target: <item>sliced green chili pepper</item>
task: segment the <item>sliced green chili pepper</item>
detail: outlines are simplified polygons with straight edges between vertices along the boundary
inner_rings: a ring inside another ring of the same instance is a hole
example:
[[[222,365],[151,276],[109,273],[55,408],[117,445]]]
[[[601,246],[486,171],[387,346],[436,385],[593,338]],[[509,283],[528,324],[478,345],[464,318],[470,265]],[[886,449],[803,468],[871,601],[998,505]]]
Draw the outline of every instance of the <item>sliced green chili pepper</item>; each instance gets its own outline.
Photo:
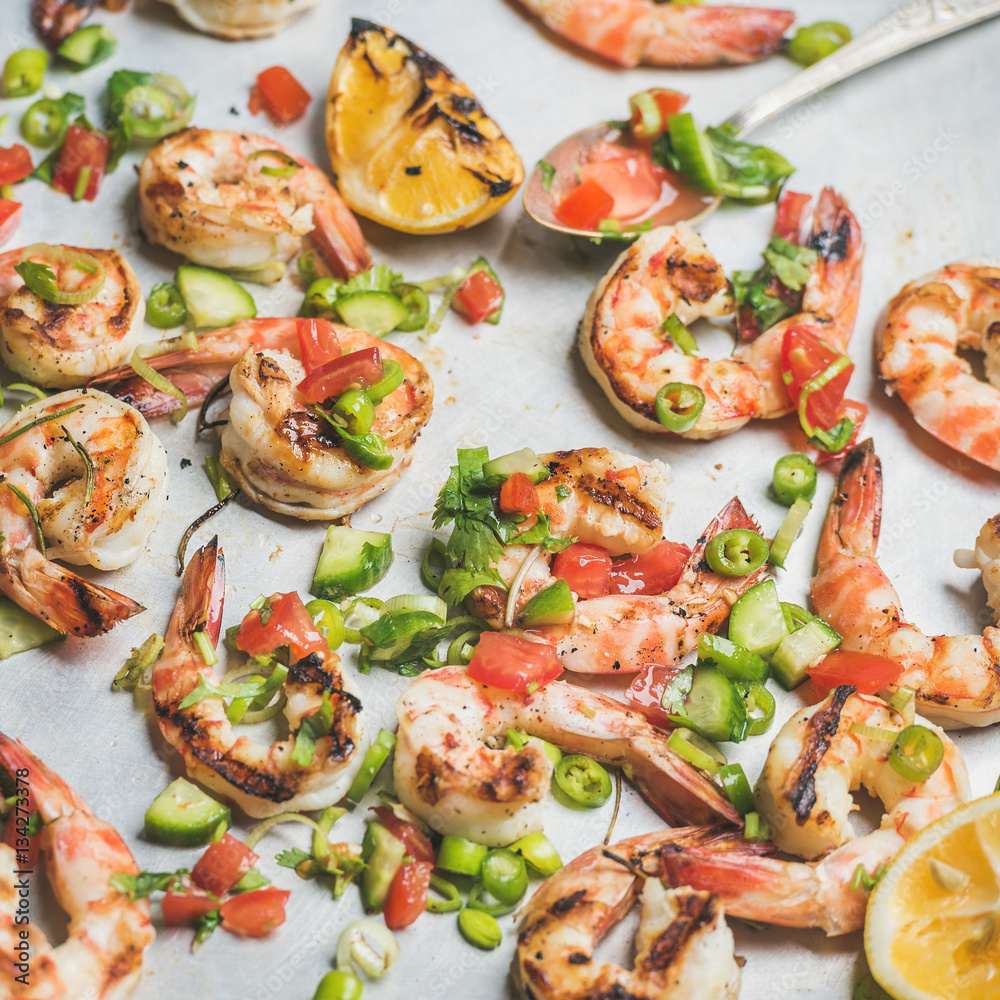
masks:
[[[47,98],[42,98],[31,105],[25,113],[20,123],[21,133],[28,142],[39,147],[48,148],[56,145],[68,126],[68,115],[59,101]]]
[[[495,918],[483,911],[466,907],[459,911],[458,922],[461,933],[470,943],[485,950],[493,950],[502,943],[502,931]]]
[[[774,466],[772,487],[775,497],[782,505],[789,507],[800,497],[810,501],[815,493],[817,482],[817,470],[815,465],[805,454],[793,453],[780,457]]]
[[[748,732],[750,736],[760,735],[768,731],[775,717],[776,705],[773,694],[761,683],[753,682],[749,683],[737,682],[737,688],[746,703],[746,708],[749,725]],[[758,710],[760,715],[750,714]]]
[[[429,894],[426,903],[426,908],[429,912],[438,913],[453,912],[461,909],[462,903],[458,889],[452,883],[435,873],[430,876],[429,890],[438,894],[439,898]]]
[[[780,604],[788,633],[794,632],[803,625],[815,620],[817,616],[811,613],[799,605],[789,602],[782,601]]]
[[[343,643],[345,636],[344,617],[337,605],[329,601],[320,599],[313,599],[306,604],[306,609],[315,625],[324,633],[330,650],[334,651]]]
[[[684,383],[670,382],[661,387],[655,399],[654,408],[656,417],[660,424],[668,430],[675,433],[682,433],[695,426],[704,406],[705,398],[703,391],[696,386]]]
[[[917,783],[924,782],[935,772],[942,762],[944,754],[943,743],[939,735],[923,725],[911,725],[901,731],[895,741],[889,754],[889,762],[895,772],[906,781]]]
[[[835,51],[852,39],[851,29],[842,23],[831,21],[820,21],[811,25],[799,27],[787,46],[787,53],[790,58],[804,66],[809,66]]]
[[[25,48],[13,52],[5,62],[2,79],[2,93],[5,98],[17,98],[29,96],[41,88],[49,60],[48,53],[41,49],[33,48]]]
[[[187,310],[183,298],[175,285],[167,282],[162,282],[154,285],[147,301],[147,317],[152,325],[165,329],[173,328],[182,324],[187,316]]]
[[[392,359],[383,359],[383,378],[379,381],[365,390],[372,403],[377,405],[387,396],[401,385],[405,379],[405,374],[400,364]]]
[[[480,878],[485,889],[502,904],[514,905],[522,898],[528,887],[528,878],[525,860],[521,855],[505,848],[500,848],[488,852],[482,863]]]
[[[387,760],[396,743],[396,734],[381,728],[375,741],[369,749],[365,757],[360,770],[346,794],[346,798],[355,803],[360,802],[370,787],[377,774]]]
[[[784,520],[773,540],[770,547],[768,558],[770,562],[779,567],[784,568],[784,563],[792,544],[799,533],[802,525],[812,506],[810,502],[803,497],[799,497],[792,503]]]
[[[610,775],[599,763],[585,756],[579,755],[566,755],[556,767],[554,776],[557,786],[573,803],[589,808],[596,808],[602,805],[610,798],[613,788]]]
[[[375,422],[375,406],[365,390],[349,389],[340,396],[333,408],[333,415],[342,419],[348,432],[353,435],[362,435],[367,433]]]
[[[403,332],[411,332],[421,330],[425,327],[430,317],[430,308],[428,295],[424,290],[412,284],[403,283],[392,286],[392,292],[410,311],[410,315],[396,325],[395,330]]]
[[[437,866],[441,869],[459,874],[478,877],[484,860],[488,852],[488,847],[455,835],[445,835],[442,840],[438,851]]]
[[[330,319],[337,319],[334,306],[345,283],[332,277],[326,276],[317,279],[309,286],[299,313],[301,317],[318,317]]]
[[[730,801],[742,817],[754,810],[755,805],[752,791],[742,766],[738,763],[727,764],[719,769],[718,776],[725,792]]]
[[[760,534],[748,529],[730,529],[713,537],[706,547],[705,557],[712,571],[728,577],[738,577],[745,576],[757,570],[767,561],[769,549],[767,542]]]

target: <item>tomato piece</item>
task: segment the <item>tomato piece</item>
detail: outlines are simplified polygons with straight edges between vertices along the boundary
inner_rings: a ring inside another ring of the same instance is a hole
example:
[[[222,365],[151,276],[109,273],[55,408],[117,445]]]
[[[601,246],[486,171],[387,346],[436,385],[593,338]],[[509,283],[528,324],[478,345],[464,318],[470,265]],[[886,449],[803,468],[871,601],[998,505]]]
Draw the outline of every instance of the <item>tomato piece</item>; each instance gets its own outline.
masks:
[[[67,131],[53,178],[52,187],[77,198],[81,197],[92,202],[100,189],[110,149],[110,139],[92,132],[78,125],[71,125]],[[82,193],[78,194],[78,183],[82,188]]]
[[[268,598],[271,610],[265,625],[262,619],[260,610],[251,610],[245,617],[236,638],[238,648],[253,656],[266,656],[283,646],[288,646],[295,662],[315,651],[325,658],[329,651],[327,641],[315,627],[303,602],[296,592],[284,594],[275,594]]]
[[[282,66],[273,66],[258,74],[255,89],[258,103],[280,124],[287,124],[302,116],[312,99],[310,95],[289,70]]]
[[[582,600],[604,597],[609,592],[612,567],[612,560],[606,549],[600,546],[584,543],[575,543],[564,550],[556,554],[552,564],[551,571],[554,577],[566,580],[571,590]]]
[[[845,398],[838,413],[837,421],[846,417],[850,418],[853,424],[853,429],[846,445],[839,451],[835,453],[814,449],[816,453],[814,460],[817,465],[842,458],[855,446],[869,411],[866,404]]]
[[[234,896],[221,904],[220,911],[223,927],[238,936],[251,937],[264,937],[285,921],[285,905],[290,895],[290,891],[269,887]]]
[[[0,184],[13,183],[22,180],[34,170],[30,153],[26,147],[20,144],[15,144],[7,149],[0,148]]]
[[[483,632],[467,670],[468,676],[475,680],[501,689],[519,692],[524,691],[532,684],[540,687],[559,676],[563,668],[556,655],[554,646],[547,642],[539,642],[508,634],[493,632]]]
[[[530,478],[524,472],[515,472],[501,486],[499,501],[499,506],[502,511],[510,513],[537,514],[540,508],[540,501],[536,487]]]
[[[329,398],[339,397],[351,385],[372,386],[383,378],[383,368],[380,352],[377,346],[349,353],[333,359],[317,368],[306,376],[297,386],[299,393],[306,402],[320,403]]]
[[[397,930],[412,924],[426,908],[427,896],[431,874],[434,866],[433,862],[407,862],[400,867],[392,881],[383,912],[386,926],[391,930]]]
[[[323,365],[342,356],[342,350],[335,326],[327,320],[298,318],[296,322],[296,329],[302,363],[307,375]]]
[[[903,669],[900,664],[888,658],[868,653],[839,650],[827,654],[819,664],[807,670],[818,695],[824,697],[837,686],[846,684],[855,686],[860,694],[873,695],[897,681]]]
[[[806,327],[790,326],[783,335],[781,353],[782,376],[787,388],[790,400],[797,408],[803,388],[808,381],[824,372],[832,363],[842,356],[840,352],[822,340]],[[853,361],[821,388],[811,393],[806,404],[805,418],[809,424],[823,430],[831,428],[838,420],[838,413],[854,367]]]
[[[691,554],[691,550],[687,545],[663,539],[649,549],[627,558],[613,561],[611,569],[609,593],[657,595],[666,593],[676,585]]]
[[[182,883],[184,891],[168,890],[162,901],[163,922],[168,926],[189,925],[219,907],[220,903],[219,899],[209,895],[184,879]]]
[[[584,230],[594,230],[602,219],[609,217],[615,203],[614,197],[593,180],[579,184],[555,209],[556,219],[567,227]]]
[[[609,217],[626,222],[644,215],[660,200],[664,181],[670,176],[666,170],[654,164],[648,154],[642,150],[634,150],[626,157],[586,163],[580,167],[580,178],[583,183],[593,182],[613,197],[612,209],[599,218]]]
[[[259,860],[259,856],[237,839],[227,832],[219,841],[210,845],[191,871],[191,878],[195,885],[219,897],[229,891]]]
[[[0,246],[10,239],[20,224],[23,208],[21,203],[8,199],[0,199]]]
[[[773,233],[790,243],[798,244],[801,227],[801,215],[812,198],[809,194],[799,193],[785,190],[777,206]]]
[[[435,862],[434,848],[430,840],[421,828],[415,824],[398,818],[389,806],[370,807],[383,825],[405,845],[407,854],[419,862]]]
[[[684,669],[676,665],[664,665],[650,663],[645,665],[640,673],[635,676],[625,694],[629,706],[643,714],[653,725],[663,729],[672,729],[673,725],[662,707],[662,696],[668,684]]]
[[[502,306],[504,301],[504,290],[485,269],[472,272],[456,292],[454,299],[459,309],[473,325],[488,318]]]

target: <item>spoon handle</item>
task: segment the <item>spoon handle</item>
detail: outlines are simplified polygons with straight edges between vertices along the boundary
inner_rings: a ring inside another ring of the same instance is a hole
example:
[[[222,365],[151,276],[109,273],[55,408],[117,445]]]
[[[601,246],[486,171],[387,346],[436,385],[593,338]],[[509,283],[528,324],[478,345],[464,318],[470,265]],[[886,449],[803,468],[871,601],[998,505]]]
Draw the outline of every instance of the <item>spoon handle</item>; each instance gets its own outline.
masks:
[[[905,0],[894,11],[848,44],[748,103],[733,114],[726,123],[736,126],[738,134],[746,133],[815,93],[867,68],[927,42],[1000,14],[1000,0]]]

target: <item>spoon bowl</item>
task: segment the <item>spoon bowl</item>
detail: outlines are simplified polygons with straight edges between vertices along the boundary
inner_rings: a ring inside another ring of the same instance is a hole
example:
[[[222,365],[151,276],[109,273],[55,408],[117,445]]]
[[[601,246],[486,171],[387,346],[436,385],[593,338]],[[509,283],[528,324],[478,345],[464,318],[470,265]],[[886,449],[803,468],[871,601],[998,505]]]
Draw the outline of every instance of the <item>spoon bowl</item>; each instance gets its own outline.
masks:
[[[740,108],[727,121],[740,137],[810,96],[846,78],[908,50],[1000,14],[1000,0],[966,0],[961,5],[940,0],[920,0],[901,6],[854,40]],[[622,142],[623,133],[604,122],[574,133],[553,147],[534,169],[523,191],[523,204],[528,215],[542,226],[572,236],[604,238],[621,235],[603,230],[584,230],[566,226],[556,217],[556,207],[574,186],[574,168],[586,160],[587,151],[600,141]],[[640,219],[629,220],[629,224],[671,225],[683,221],[695,224],[710,215],[722,201],[720,196],[698,193],[680,179],[664,183],[660,201]],[[555,168],[555,175],[547,179],[539,164],[547,162]]]

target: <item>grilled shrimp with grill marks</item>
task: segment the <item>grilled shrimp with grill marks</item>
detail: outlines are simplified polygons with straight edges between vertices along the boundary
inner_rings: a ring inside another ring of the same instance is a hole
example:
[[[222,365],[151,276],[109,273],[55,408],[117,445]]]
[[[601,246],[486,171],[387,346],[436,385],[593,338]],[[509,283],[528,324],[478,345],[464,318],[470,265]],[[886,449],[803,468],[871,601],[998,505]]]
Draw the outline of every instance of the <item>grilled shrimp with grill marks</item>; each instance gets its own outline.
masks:
[[[402,802],[438,832],[458,835],[496,846],[505,845],[542,827],[542,809],[554,770],[540,743],[531,740],[521,749],[491,749],[485,741],[503,734],[511,727],[548,741],[571,753],[582,753],[622,768],[667,822],[739,822],[739,815],[715,785],[667,746],[667,735],[617,700],[565,682],[552,681],[531,694],[507,691],[471,680],[463,667],[447,667],[421,674],[402,694],[397,704],[399,727],[394,763],[395,789]]]
[[[691,226],[660,227],[643,235],[622,253],[592,292],[579,328],[579,348],[586,366],[615,408],[631,426],[653,433],[669,433],[656,417],[655,402],[659,390],[669,382],[695,386],[704,395],[704,405],[694,425],[679,435],[694,439],[708,439],[733,432],[753,418],[777,418],[793,410],[780,368],[783,334],[792,326],[803,327],[844,353],[853,330],[859,293],[863,252],[860,227],[844,200],[828,187],[818,197],[809,231],[800,236],[801,244],[818,252],[803,290],[802,311],[775,324],[750,343],[738,347],[731,356],[717,359],[683,353],[663,328],[670,315],[684,323],[731,314],[734,302],[725,274]]]
[[[946,728],[990,725],[1000,719],[1000,629],[988,625],[981,634],[930,637],[905,620],[898,596],[876,559],[882,512],[882,467],[870,439],[857,446],[845,457],[821,535],[817,558],[817,571],[810,586],[815,610],[843,636],[842,649],[884,656],[902,665],[903,671],[896,683],[916,690],[917,711]]]
[[[757,809],[769,822],[775,847],[783,851],[821,860],[808,864],[746,853],[745,847],[731,836],[711,845],[669,845],[662,858],[671,882],[717,893],[729,915],[792,927],[821,927],[829,935],[845,934],[863,926],[868,892],[858,878],[859,865],[872,877],[891,860],[910,836],[971,798],[966,766],[954,743],[940,729],[933,728],[944,744],[944,759],[935,772],[922,783],[907,782],[888,764],[892,738],[881,739],[854,730],[856,724],[895,734],[906,728],[904,719],[879,698],[856,694],[850,685],[837,687],[822,703],[802,709],[788,721],[775,738],[754,793]],[[880,828],[865,836],[853,837],[847,817],[856,808],[850,794],[861,785],[882,801],[885,811]]]
[[[988,603],[993,611],[994,624],[1000,624],[1000,513],[985,522],[977,537],[974,550],[956,550],[954,557],[955,564],[962,568],[979,569],[982,575],[982,580],[986,590]]]
[[[155,938],[148,900],[130,900],[108,885],[114,873],[137,875],[140,870],[124,841],[110,824],[98,818],[71,787],[19,742],[0,734],[0,766],[9,771],[19,793],[27,793],[29,809],[36,810],[44,824],[38,837],[49,885],[69,920],[66,939],[55,947],[38,926],[25,923],[24,880],[17,882],[18,870],[28,867],[11,847],[0,841],[0,989],[5,1000],[70,1000],[84,996],[96,1000],[126,1000],[139,980],[145,950]],[[30,958],[23,956],[26,933],[30,947]]]
[[[368,267],[371,259],[359,225],[332,183],[320,169],[266,136],[191,127],[161,139],[145,156],[139,171],[139,221],[148,239],[205,266],[223,269],[255,269],[274,261],[287,261],[302,248],[303,239],[309,236],[324,262],[343,279]]]
[[[511,976],[520,996],[532,1000],[614,1000],[625,997],[635,1000],[733,1000],[739,995],[740,971],[734,956],[734,940],[716,896],[685,887],[667,888],[656,874],[659,853],[669,844],[710,842],[720,831],[682,828],[639,836],[607,848],[594,847],[549,877],[524,908]],[[635,938],[636,953],[632,969],[594,961],[595,946],[630,909],[641,900],[640,926]]]
[[[290,665],[285,686],[287,701],[284,711],[292,736],[265,748],[234,732],[221,697],[207,697],[183,709],[179,705],[203,679],[216,686],[220,682],[213,668],[206,664],[194,636],[203,631],[214,646],[219,636],[225,586],[224,558],[216,538],[193,555],[185,572],[180,595],[171,618],[162,655],[152,668],[153,703],[162,734],[182,754],[189,776],[237,803],[249,817],[264,817],[287,811],[321,809],[342,799],[364,761],[366,746],[363,710],[355,687],[341,670],[340,658],[334,653],[311,653]],[[317,738],[312,763],[301,768],[291,760],[296,735],[304,718],[318,710],[326,693],[332,698],[333,716],[329,735]]]
[[[238,0],[227,2],[216,0],[161,0],[176,9],[181,18],[199,31],[226,39],[239,40],[261,38],[276,34],[285,28],[295,16],[317,5],[321,0]]]
[[[145,304],[137,277],[125,258],[115,250],[93,250],[59,246],[60,251],[92,257],[104,271],[104,281],[96,295],[89,301],[78,305],[59,305],[48,301],[29,289],[14,268],[23,259],[31,261],[34,257],[24,249],[13,250],[0,254],[0,357],[12,371],[45,388],[70,388],[79,386],[127,361],[142,337]],[[57,266],[60,287],[66,288],[73,279],[90,278],[83,270]],[[52,261],[43,254],[36,259],[52,266]]]
[[[71,390],[30,404],[0,429],[0,466],[0,590],[26,610],[65,634],[96,635],[143,609],[132,599],[89,582],[49,560],[53,557],[110,571],[127,565],[140,554],[164,507],[168,479],[166,453],[142,416],[129,405],[96,390]],[[14,489],[24,494],[32,508]]]

